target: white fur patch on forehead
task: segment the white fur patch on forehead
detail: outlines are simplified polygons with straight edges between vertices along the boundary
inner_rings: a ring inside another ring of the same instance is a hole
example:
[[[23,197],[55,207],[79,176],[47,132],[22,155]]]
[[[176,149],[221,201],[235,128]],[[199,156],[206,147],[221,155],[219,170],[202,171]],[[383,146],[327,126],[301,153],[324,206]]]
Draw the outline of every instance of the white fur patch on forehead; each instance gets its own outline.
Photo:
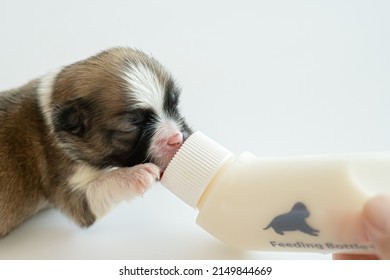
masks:
[[[38,90],[37,88],[38,98],[39,104],[44,117],[45,121],[51,132],[53,132],[54,128],[51,115],[52,113],[52,104],[51,106],[52,100],[52,94],[53,88],[56,78],[58,74],[62,69],[61,68],[51,72],[40,78],[39,83]]]
[[[161,71],[158,71],[155,67],[151,67],[143,63],[128,63],[124,72],[124,78],[128,84],[131,96],[135,107],[142,108],[153,108],[160,117],[164,116],[163,108],[165,84],[168,79],[167,75]]]

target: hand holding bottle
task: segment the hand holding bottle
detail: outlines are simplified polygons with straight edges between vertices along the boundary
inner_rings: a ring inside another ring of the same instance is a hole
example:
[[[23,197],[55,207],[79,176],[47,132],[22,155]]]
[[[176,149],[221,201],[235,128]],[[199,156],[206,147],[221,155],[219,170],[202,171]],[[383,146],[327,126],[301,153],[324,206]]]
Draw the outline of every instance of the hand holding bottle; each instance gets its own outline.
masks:
[[[341,260],[373,259],[390,259],[390,197],[386,196],[376,196],[368,201],[365,205],[362,215],[362,221],[366,235],[370,242],[372,242],[377,249],[377,255],[364,255],[342,254],[334,254],[332,259]]]

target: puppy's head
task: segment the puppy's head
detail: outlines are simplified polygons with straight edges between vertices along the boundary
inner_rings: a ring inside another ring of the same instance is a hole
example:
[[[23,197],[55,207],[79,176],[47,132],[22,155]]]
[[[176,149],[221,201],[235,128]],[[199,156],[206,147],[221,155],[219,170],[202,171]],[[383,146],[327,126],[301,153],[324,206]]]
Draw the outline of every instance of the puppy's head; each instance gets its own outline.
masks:
[[[170,74],[154,59],[139,51],[127,48],[115,48],[101,53],[88,59],[66,67],[59,72],[42,80],[41,85],[41,102],[48,125],[56,137],[60,145],[72,159],[100,168],[131,166],[145,162],[152,162],[164,169],[183,142],[189,135],[191,131],[179,112],[179,102],[180,90]]]

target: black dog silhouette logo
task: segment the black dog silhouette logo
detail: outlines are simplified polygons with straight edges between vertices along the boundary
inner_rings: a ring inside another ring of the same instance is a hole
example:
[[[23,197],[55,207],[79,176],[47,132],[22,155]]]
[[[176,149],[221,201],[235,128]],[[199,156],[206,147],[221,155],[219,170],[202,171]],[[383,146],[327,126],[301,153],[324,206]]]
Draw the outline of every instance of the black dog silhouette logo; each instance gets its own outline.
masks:
[[[271,227],[277,234],[284,235],[284,231],[300,231],[306,234],[314,236],[318,236],[319,230],[314,229],[308,225],[305,219],[310,215],[310,213],[305,205],[300,202],[295,203],[290,212],[279,215],[274,218],[267,227],[262,230],[266,230]]]

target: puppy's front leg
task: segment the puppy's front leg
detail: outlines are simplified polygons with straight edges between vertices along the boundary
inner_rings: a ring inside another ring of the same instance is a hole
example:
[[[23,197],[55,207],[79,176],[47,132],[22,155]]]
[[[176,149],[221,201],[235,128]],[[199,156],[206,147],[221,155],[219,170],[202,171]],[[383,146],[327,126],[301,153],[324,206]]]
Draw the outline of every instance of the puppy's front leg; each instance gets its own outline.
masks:
[[[141,195],[160,177],[160,168],[152,163],[147,163],[131,167],[108,170],[98,174],[91,173],[86,175],[82,175],[81,171],[79,176],[87,176],[87,178],[83,178],[84,184],[80,184],[81,182],[75,182],[75,178],[71,184],[74,188],[84,191],[87,202],[93,214],[98,218],[102,216],[108,212],[112,206],[124,200],[128,200],[136,196]]]

